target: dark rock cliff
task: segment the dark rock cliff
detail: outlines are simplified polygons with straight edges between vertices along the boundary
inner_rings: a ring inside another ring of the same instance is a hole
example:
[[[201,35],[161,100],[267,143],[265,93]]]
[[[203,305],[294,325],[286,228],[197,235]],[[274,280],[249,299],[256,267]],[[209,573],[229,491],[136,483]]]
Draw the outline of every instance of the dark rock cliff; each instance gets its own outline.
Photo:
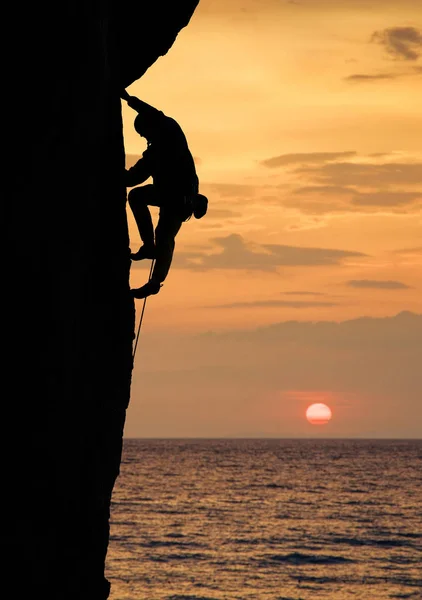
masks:
[[[119,469],[126,410],[130,394],[135,309],[129,294],[129,247],[123,178],[125,164],[119,91],[143,75],[152,64],[171,47],[180,29],[187,25],[199,1],[72,0],[56,3],[42,2],[16,6],[8,21],[15,42],[6,57],[18,85],[7,79],[11,109],[3,113],[12,131],[4,180],[11,186],[4,197],[6,256],[3,273],[3,365],[4,369],[3,454],[3,545],[10,563],[4,572],[12,581],[12,598],[40,597],[46,600],[102,600],[108,596],[108,584],[103,573],[108,544],[110,498]]]

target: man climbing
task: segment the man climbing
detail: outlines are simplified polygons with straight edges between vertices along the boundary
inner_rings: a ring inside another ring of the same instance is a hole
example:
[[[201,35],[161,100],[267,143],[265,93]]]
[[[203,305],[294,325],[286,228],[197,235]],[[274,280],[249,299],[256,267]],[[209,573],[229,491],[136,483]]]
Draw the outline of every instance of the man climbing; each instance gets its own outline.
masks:
[[[199,183],[193,158],[182,130],[176,121],[148,104],[125,92],[122,96],[131,108],[138,112],[134,122],[135,129],[139,135],[146,138],[148,145],[141,158],[135,165],[126,171],[126,186],[132,188],[128,195],[128,201],[136,222],[143,244],[137,252],[131,254],[131,259],[135,261],[143,259],[155,259],[154,269],[148,282],[142,287],[130,290],[135,298],[144,298],[152,294],[157,294],[168,274],[172,260],[175,246],[175,238],[183,223],[193,215],[199,219],[207,213],[208,199],[198,192]],[[148,206],[160,207],[158,223],[154,231],[151,215]],[[154,183],[137,187],[133,187],[145,182],[151,176]]]

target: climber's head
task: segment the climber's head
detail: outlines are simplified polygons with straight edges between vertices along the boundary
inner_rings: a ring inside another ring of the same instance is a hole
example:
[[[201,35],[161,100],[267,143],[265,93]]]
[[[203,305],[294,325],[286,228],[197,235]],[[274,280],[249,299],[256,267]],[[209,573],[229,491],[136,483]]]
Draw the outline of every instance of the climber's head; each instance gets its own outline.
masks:
[[[136,131],[140,136],[148,138],[148,120],[143,116],[138,114],[135,119],[134,122],[134,127]]]
[[[139,112],[134,121],[134,127],[137,132],[140,136],[145,137],[148,141],[155,135],[159,132],[164,116],[162,112],[152,108],[150,109],[146,109]]]

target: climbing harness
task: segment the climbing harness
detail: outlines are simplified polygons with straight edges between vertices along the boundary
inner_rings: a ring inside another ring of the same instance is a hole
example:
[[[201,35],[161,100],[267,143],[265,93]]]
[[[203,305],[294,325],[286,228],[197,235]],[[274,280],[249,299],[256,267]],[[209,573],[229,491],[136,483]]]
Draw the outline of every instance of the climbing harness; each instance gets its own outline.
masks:
[[[135,345],[132,356],[133,360],[135,357],[136,351],[141,328],[146,305],[147,297],[145,297],[144,300],[142,309],[136,337]],[[152,280],[151,279],[154,266],[155,262],[155,259],[152,259],[150,271],[148,281]]]

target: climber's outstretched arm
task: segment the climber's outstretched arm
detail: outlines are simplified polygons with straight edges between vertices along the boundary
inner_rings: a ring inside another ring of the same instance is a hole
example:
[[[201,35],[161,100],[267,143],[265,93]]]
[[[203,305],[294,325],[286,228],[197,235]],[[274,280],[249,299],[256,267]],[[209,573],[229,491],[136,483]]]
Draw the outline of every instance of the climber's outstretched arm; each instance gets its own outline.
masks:
[[[127,96],[125,98],[129,107],[130,107],[139,113],[140,112],[144,109],[145,105],[145,103],[135,96]]]

